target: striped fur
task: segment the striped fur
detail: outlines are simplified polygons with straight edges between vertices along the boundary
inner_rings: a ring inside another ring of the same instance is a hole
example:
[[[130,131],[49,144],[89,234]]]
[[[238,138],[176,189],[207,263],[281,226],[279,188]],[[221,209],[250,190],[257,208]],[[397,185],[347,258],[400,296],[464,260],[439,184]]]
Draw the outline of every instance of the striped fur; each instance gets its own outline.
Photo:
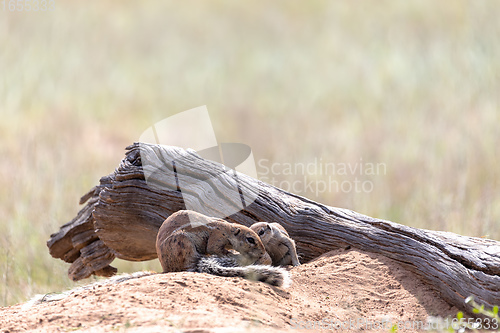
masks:
[[[194,271],[202,273],[206,273],[219,276],[230,277],[240,277],[250,280],[263,282],[271,285],[285,288],[290,285],[290,280],[289,273],[283,268],[264,265],[259,265],[239,266],[237,262],[234,258],[227,256],[223,257],[217,256],[201,256],[197,262]]]

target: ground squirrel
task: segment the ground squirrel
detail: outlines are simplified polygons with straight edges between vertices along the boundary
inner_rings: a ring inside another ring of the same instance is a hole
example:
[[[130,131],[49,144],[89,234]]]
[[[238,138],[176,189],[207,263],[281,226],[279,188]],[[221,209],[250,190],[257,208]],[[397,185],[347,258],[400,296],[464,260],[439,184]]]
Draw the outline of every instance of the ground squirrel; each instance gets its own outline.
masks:
[[[234,224],[215,218],[211,218],[193,211],[182,210],[175,213],[165,220],[160,229],[157,236],[156,246],[158,257],[164,272],[191,271],[210,273],[215,275],[241,277],[264,282],[274,285],[282,286],[288,279],[288,274],[284,269],[263,265],[270,265],[272,261],[258,235],[251,229],[242,225]]]
[[[298,258],[294,241],[290,237],[284,228],[284,227],[277,223],[257,222],[249,228],[257,233],[264,245],[267,252],[271,257],[273,266],[278,266],[291,265],[296,266],[300,265]]]

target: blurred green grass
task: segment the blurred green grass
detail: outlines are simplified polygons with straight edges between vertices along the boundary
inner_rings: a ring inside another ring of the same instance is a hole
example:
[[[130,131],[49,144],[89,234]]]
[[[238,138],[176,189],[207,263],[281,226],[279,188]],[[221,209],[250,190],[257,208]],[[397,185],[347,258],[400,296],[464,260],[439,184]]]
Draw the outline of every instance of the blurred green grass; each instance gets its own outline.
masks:
[[[171,1],[156,2],[109,1],[84,4],[74,1],[56,2],[55,12],[0,12],[0,153],[4,160],[0,164],[0,273],[0,306],[24,301],[36,293],[57,291],[75,285],[65,276],[68,265],[49,256],[45,243],[49,236],[78,212],[78,198],[118,165],[127,145],[134,142],[148,126],[177,112],[207,104],[219,142],[243,142],[252,147],[256,161],[267,159],[271,163],[312,163],[315,159],[336,163],[384,163],[387,172],[376,175],[332,175],[337,181],[354,181],[355,176],[374,185],[370,193],[326,191],[316,194],[312,191],[297,193],[329,205],[348,208],[365,214],[421,228],[443,230],[500,240],[499,98],[500,84],[500,10],[494,1],[431,2],[414,0],[369,2],[288,1],[239,3],[226,1],[175,3]],[[160,269],[156,262],[138,263],[118,262],[119,270]],[[303,181],[304,174],[274,175],[279,182]],[[328,175],[307,175],[311,180],[328,181]]]

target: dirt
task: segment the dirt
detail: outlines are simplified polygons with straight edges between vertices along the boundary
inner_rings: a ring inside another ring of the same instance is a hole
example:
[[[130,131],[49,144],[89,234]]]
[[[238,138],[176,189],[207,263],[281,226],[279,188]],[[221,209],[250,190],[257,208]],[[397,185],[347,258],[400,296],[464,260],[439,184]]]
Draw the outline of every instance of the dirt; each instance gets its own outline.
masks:
[[[71,331],[84,332],[267,332],[326,331],[375,331],[388,332],[393,325],[398,325],[398,332],[417,332],[430,316],[455,316],[458,310],[441,299],[437,293],[410,272],[392,260],[384,257],[355,250],[338,250],[330,252],[311,262],[291,269],[292,285],[284,289],[238,278],[225,278],[204,274],[187,272],[149,275],[116,283],[99,282],[90,286],[85,290],[76,290],[63,299],[31,305],[23,304],[0,308],[0,332],[38,331],[43,332]]]

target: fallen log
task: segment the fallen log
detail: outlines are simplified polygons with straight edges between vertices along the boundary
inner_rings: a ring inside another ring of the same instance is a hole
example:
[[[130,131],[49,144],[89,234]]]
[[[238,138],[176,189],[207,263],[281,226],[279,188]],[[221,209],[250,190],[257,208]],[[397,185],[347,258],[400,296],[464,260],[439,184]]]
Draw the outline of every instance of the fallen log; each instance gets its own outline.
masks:
[[[295,241],[302,261],[306,262],[337,248],[354,247],[362,250],[381,254],[398,262],[434,288],[448,302],[469,313],[473,309],[463,301],[469,296],[475,296],[475,301],[488,307],[500,304],[500,242],[487,239],[468,237],[446,232],[419,229],[363,215],[350,210],[327,206],[282,190],[243,174],[228,170],[223,165],[200,157],[196,152],[176,147],[139,143],[128,146],[126,155],[114,173],[100,179],[100,184],[83,196],[80,203],[85,205],[75,218],[51,236],[47,243],[51,255],[70,263],[69,277],[75,281],[93,275],[111,276],[117,272],[110,264],[115,257],[132,261],[142,261],[156,258],[155,240],[159,227],[168,216],[181,209],[192,209],[209,216],[225,217],[228,221],[248,226],[257,221],[273,221],[283,225]]]

